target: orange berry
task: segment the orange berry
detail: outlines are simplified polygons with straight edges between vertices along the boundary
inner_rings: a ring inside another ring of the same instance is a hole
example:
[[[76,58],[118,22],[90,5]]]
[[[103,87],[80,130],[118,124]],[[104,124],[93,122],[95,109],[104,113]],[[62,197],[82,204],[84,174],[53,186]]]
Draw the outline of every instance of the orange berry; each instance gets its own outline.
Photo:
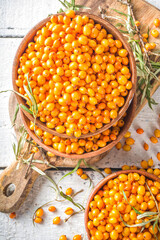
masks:
[[[149,145],[146,143],[144,143],[144,148],[147,152],[149,148]]]
[[[81,177],[84,181],[85,180],[89,178],[88,177],[86,174],[82,174]]]
[[[16,218],[16,214],[17,213],[13,212],[9,214],[9,217],[12,219]]]
[[[158,152],[157,154],[157,158],[160,162],[160,152]]]
[[[81,238],[82,240],[81,235],[75,235],[73,238],[73,240],[81,240]]]
[[[139,134],[141,134],[145,131],[141,128],[139,128],[135,131]]]
[[[135,21],[135,24],[138,28],[140,26],[140,22],[139,21]]]
[[[151,138],[150,136],[150,141],[155,144],[158,143],[158,139],[156,137],[152,136]]]
[[[83,171],[80,167],[77,171],[77,175],[81,176],[83,173]]]
[[[158,30],[154,29],[152,30],[151,31],[151,35],[156,38],[160,35],[159,34]]]
[[[67,239],[66,235],[61,235],[59,239],[60,240],[67,240]],[[70,11],[69,9],[68,11]]]
[[[68,215],[72,215],[74,211],[71,207],[69,207],[65,210],[65,214]]]
[[[53,212],[55,212],[56,211],[56,207],[52,206],[51,205],[48,209],[48,211]]]
[[[40,217],[35,217],[34,222],[39,224],[40,223],[42,222],[42,218]]]
[[[53,224],[57,225],[60,224],[61,218],[59,217],[55,217],[53,220]]]
[[[67,190],[66,188],[66,195],[71,195],[73,193],[73,189],[72,188],[68,188]]]
[[[44,213],[43,209],[41,208],[39,208],[36,212],[36,216],[38,217],[42,217]]]

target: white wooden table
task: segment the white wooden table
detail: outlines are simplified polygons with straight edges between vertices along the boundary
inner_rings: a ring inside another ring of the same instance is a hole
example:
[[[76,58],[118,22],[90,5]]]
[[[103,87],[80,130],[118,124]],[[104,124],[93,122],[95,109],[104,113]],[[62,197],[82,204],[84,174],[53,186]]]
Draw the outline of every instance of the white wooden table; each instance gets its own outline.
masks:
[[[49,213],[46,206],[45,209],[44,224],[33,226],[32,221],[32,216],[35,209],[42,204],[54,199],[54,192],[49,188],[50,183],[40,176],[34,186],[26,201],[17,213],[17,218],[13,220],[9,219],[8,214],[4,214],[0,213],[0,240],[19,240],[23,239],[30,240],[58,240],[60,235],[65,234],[71,240],[75,234],[80,234],[84,235],[83,213],[71,218],[70,221],[59,226],[55,226],[51,223],[54,216],[60,216],[65,219],[64,209],[72,204],[55,202],[53,203],[57,208],[57,213]],[[56,13],[60,6],[59,0],[41,0],[37,1],[31,0],[0,0],[0,90],[8,89],[12,88],[11,78],[12,64],[15,53],[24,35],[38,22],[49,14],[52,13]],[[160,111],[160,105],[155,106],[153,112],[147,105],[135,119],[130,129],[135,140],[135,143],[130,152],[119,151],[114,148],[108,154],[105,158],[96,164],[98,167],[102,168],[106,167],[119,168],[125,164],[140,166],[140,161],[143,159],[147,160],[151,157],[153,158],[156,166],[160,165],[156,158],[156,154],[160,149],[160,143],[154,145],[149,142],[149,137],[153,135],[154,129],[160,127],[160,118],[158,118]],[[11,163],[14,158],[12,147],[13,138],[11,128],[8,111],[8,107],[9,93],[6,93],[0,96],[0,172]],[[76,191],[83,189],[87,191],[89,183],[90,182],[81,180],[75,173],[61,182],[64,192],[66,188],[71,187]],[[62,175],[66,174],[69,170],[60,170],[58,171],[48,171],[48,174],[58,181]],[[86,172],[93,180],[95,185],[102,177],[97,173],[90,171]],[[78,202],[83,203],[85,193],[81,193],[74,199]],[[135,131],[138,126],[143,127],[144,133],[141,137]],[[152,4],[159,8],[160,8],[160,0],[147,0]],[[160,89],[155,93],[154,97],[157,102],[160,102]],[[145,140],[150,146],[149,152],[144,151],[143,146]]]

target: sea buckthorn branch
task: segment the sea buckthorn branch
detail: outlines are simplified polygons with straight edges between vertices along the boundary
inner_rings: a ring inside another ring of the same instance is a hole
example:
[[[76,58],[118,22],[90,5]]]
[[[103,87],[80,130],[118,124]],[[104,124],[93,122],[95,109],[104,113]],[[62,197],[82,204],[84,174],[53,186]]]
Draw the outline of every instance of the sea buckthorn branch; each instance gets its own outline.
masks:
[[[132,208],[135,212],[137,215],[138,213],[137,219],[139,220],[143,220],[142,222],[137,224],[131,225],[127,224],[123,219],[121,214],[119,211],[120,218],[123,223],[126,227],[142,227],[141,232],[144,230],[146,225],[152,222],[154,222],[153,225],[153,232],[156,239],[158,240],[158,239],[154,231],[154,230],[156,226],[158,230],[160,233],[160,229],[158,225],[160,222],[160,213],[157,201],[150,188],[147,183],[145,183],[155,203],[157,210],[157,212],[153,212],[149,211],[142,213],[140,212],[132,206],[131,205],[128,201],[127,197],[124,191],[122,191],[123,195],[124,198],[127,202]],[[148,217],[149,219],[148,221],[144,221],[143,218],[145,218]]]
[[[59,13],[63,12],[67,10],[71,10],[78,11],[81,9],[89,9],[91,8],[81,5],[77,5],[75,4],[75,0],[71,0],[71,2],[69,2],[66,0],[58,0],[63,6],[64,8],[65,6],[65,10],[64,11],[61,7],[60,10],[57,12]]]
[[[157,59],[154,60],[150,59],[151,53],[146,50],[143,40],[142,36],[139,29],[136,25],[135,22],[135,18],[133,10],[133,5],[132,5],[130,0],[126,1],[120,0],[116,0],[121,3],[127,5],[128,9],[128,14],[118,11],[120,10],[112,9],[112,10],[116,12],[122,16],[126,16],[126,23],[124,24],[118,23],[114,25],[117,27],[125,27],[126,31],[119,29],[123,34],[127,37],[133,51],[133,53],[135,57],[137,67],[138,85],[138,89],[137,94],[139,97],[142,104],[146,97],[149,106],[152,110],[152,105],[153,105],[157,104],[153,98],[151,96],[151,90],[155,83],[156,84],[158,80],[159,82],[158,76],[160,72],[159,67],[160,69],[160,62],[157,61],[160,56],[160,54],[156,54]],[[102,18],[113,19],[118,20],[117,16],[111,16],[107,15],[106,10],[100,8],[100,11]],[[133,37],[138,34],[139,40],[137,40]],[[141,46],[144,51],[142,53]],[[121,22],[123,18],[120,17]]]

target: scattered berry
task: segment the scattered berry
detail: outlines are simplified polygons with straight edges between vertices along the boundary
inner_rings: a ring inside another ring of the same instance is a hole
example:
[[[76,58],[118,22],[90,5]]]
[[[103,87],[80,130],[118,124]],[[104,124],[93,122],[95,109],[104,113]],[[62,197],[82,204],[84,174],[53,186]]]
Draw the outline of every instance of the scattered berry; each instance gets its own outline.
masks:
[[[9,214],[9,217],[12,219],[16,218],[16,214],[17,213],[13,212]]]
[[[135,131],[139,134],[143,134],[144,130],[141,128],[139,128]]]
[[[53,212],[55,212],[56,211],[56,207],[52,206],[51,205],[48,209],[48,211]]]

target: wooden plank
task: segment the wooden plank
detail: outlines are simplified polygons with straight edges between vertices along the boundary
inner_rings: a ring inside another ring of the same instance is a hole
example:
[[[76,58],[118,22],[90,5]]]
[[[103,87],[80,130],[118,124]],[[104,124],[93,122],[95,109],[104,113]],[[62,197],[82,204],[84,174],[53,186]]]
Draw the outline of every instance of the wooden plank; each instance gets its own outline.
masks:
[[[21,37],[25,35],[34,25],[44,18],[45,18],[49,15],[47,14],[56,13],[57,11],[61,6],[61,4],[56,0],[52,1],[48,0],[41,0],[37,1],[29,0],[27,1],[23,0],[21,1],[17,0],[11,1],[13,0],[2,0],[1,2],[0,15],[0,37]],[[108,1],[92,1],[92,5],[89,0],[86,5],[91,5],[95,8],[92,8],[91,12],[95,14],[99,13],[98,12],[98,6],[101,5],[105,6],[106,4],[110,5],[110,3],[115,4],[115,1],[111,1],[107,0]],[[149,0],[147,1],[151,3],[154,5],[158,8],[160,3],[156,0]],[[86,3],[86,0],[79,0],[80,4]],[[143,14],[145,19],[147,20],[148,16],[147,14]],[[13,14],[13,9],[15,9],[14,13]],[[78,0],[76,1],[78,4]],[[142,0],[137,1],[138,2]]]
[[[61,202],[53,201],[52,205],[54,205],[57,209],[56,213],[52,213],[47,210],[48,206],[44,207],[45,214],[44,215],[44,220],[42,224],[34,226],[32,223],[32,216],[35,210],[40,206],[47,202],[52,201],[55,197],[54,190],[50,189],[51,183],[42,177],[39,177],[29,195],[26,201],[23,205],[17,212],[17,219],[9,219],[8,214],[0,213],[0,220],[1,224],[0,229],[0,240],[7,240],[12,239],[19,240],[23,239],[28,240],[34,239],[35,240],[44,240],[49,239],[58,240],[61,235],[64,234],[67,236],[67,239],[73,239],[73,236],[77,234],[82,234],[84,237],[84,214],[79,214],[73,217],[66,223],[62,222],[60,226],[53,225],[52,223],[53,217],[60,216],[62,220],[68,217],[64,212],[67,207],[72,207],[76,212],[78,209],[68,202]],[[64,192],[68,187],[73,187],[74,193],[84,188],[84,192],[80,193],[75,197],[75,201],[84,205],[85,207],[86,201],[90,191],[88,191],[89,181],[84,181],[75,173],[68,177],[63,180],[60,184]],[[69,171],[56,171],[52,172],[50,170],[47,174],[51,177],[57,182],[65,174]],[[95,185],[103,178],[100,174],[93,172],[92,174],[90,171],[89,175],[93,180]]]
[[[59,8],[60,10],[61,4],[56,0],[51,1],[49,0],[38,0],[40,1],[26,0],[28,1],[23,0],[21,1],[17,0],[11,1],[13,0],[2,0],[1,2],[0,15],[0,22],[1,20],[0,29],[0,36],[3,37],[7,36],[8,37],[16,37],[23,36],[36,24],[44,18],[45,18],[49,15],[47,14],[52,14],[56,13]]]

